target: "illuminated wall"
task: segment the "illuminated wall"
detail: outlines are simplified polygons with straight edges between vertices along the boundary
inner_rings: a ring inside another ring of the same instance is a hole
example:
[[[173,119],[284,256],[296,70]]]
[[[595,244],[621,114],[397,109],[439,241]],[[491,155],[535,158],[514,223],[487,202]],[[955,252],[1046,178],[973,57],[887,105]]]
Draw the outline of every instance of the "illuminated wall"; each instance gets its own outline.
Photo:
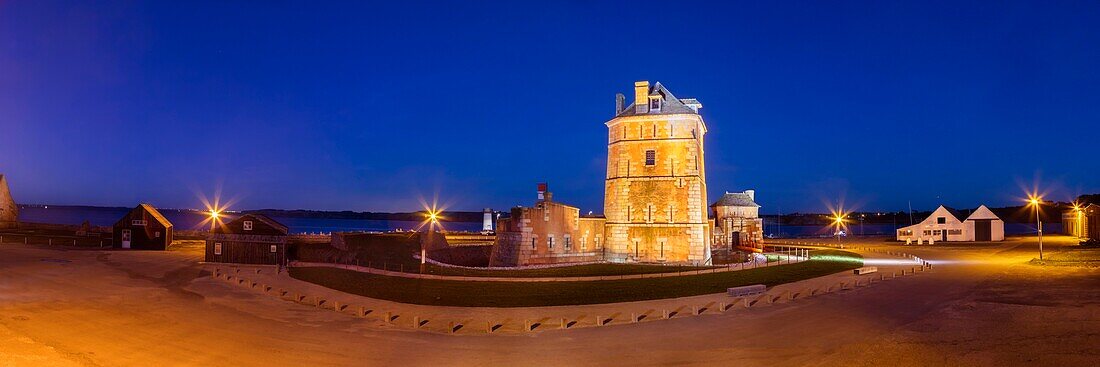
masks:
[[[707,128],[697,111],[701,106],[696,100],[679,100],[659,83],[651,87],[648,82],[637,82],[635,86],[635,103],[617,111],[617,116],[606,123],[609,134],[604,213],[607,221],[606,235],[608,251],[607,260],[619,262],[682,262],[700,264],[709,262],[710,254],[703,140]]]

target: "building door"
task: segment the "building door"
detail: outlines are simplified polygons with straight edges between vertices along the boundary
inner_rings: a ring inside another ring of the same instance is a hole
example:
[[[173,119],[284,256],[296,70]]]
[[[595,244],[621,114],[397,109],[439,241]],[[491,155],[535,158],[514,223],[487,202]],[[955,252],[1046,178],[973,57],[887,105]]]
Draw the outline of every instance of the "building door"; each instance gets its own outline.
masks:
[[[121,242],[122,248],[127,249],[131,248],[131,230],[129,229],[123,229],[121,235]]]
[[[947,242],[948,230],[946,228],[941,231],[941,241],[943,242]]]
[[[731,250],[737,248],[741,247],[741,238],[739,230],[734,232],[732,232],[730,236]]]
[[[991,220],[987,219],[975,220],[975,241],[981,241],[986,242],[992,240],[991,231]]]

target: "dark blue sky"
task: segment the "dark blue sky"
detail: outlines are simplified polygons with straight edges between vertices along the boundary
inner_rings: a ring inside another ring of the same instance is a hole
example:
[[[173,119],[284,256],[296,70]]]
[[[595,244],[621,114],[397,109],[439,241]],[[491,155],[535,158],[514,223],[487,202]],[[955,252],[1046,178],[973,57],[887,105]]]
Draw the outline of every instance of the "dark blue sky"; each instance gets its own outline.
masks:
[[[725,190],[757,189],[764,213],[824,210],[825,203],[843,196],[849,206],[872,210],[932,209],[938,202],[959,207],[1014,204],[1035,181],[1055,200],[1100,190],[1100,160],[1095,159],[1100,117],[1100,4],[1064,2],[1057,8],[1041,2],[724,2],[714,3],[554,1],[457,4],[396,1],[369,3],[154,2],[105,5],[0,1],[0,173],[7,174],[17,202],[131,206],[142,200],[166,207],[199,207],[196,191],[211,195],[220,181],[224,196],[238,198],[237,209],[266,208],[395,211],[418,210],[417,196],[438,196],[456,209],[503,208],[534,201],[535,182],[548,181],[557,200],[601,212],[606,152],[606,121],[613,113],[615,92],[628,93],[635,80],[660,81],[678,96],[699,98],[710,131],[706,138],[707,179],[712,199]]]

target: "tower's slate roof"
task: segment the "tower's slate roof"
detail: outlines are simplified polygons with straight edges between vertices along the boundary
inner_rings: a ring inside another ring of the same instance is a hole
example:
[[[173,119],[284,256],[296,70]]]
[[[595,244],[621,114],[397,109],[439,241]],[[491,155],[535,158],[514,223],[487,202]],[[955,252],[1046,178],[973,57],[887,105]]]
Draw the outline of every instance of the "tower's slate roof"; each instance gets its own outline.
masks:
[[[730,193],[728,192],[711,205],[711,207],[723,206],[744,207],[761,207],[746,193]]]
[[[666,88],[659,82],[650,86],[649,96],[659,95],[663,96],[664,101],[659,112],[652,112],[644,113],[644,115],[691,114],[699,114],[696,110],[686,105],[689,104],[701,104],[695,99],[680,99],[676,97]],[[638,101],[634,101],[615,117],[632,116],[637,115],[635,106]]]

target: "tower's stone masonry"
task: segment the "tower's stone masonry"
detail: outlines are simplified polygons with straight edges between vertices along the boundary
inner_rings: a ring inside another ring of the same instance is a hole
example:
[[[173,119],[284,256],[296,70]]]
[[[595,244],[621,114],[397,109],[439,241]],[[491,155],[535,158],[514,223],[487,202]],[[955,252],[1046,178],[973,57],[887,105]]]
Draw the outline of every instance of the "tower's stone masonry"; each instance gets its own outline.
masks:
[[[18,207],[12,198],[5,176],[0,173],[0,228],[14,227],[17,225],[18,215]]]
[[[708,263],[710,253],[703,143],[706,127],[698,112],[702,105],[693,99],[678,99],[659,83],[650,87],[649,82],[637,82],[635,86],[635,102],[624,108],[619,97],[616,117],[606,123],[609,132],[604,214],[607,220],[608,252],[607,260],[615,261]]]

